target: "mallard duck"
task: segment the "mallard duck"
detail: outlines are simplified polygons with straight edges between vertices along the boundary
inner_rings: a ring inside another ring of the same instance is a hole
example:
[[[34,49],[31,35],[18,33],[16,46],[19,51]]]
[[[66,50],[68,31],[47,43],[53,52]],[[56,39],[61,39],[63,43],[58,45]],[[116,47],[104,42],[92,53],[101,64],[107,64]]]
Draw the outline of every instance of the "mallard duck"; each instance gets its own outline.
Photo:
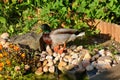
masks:
[[[51,31],[50,27],[46,24],[42,24],[41,27],[41,28],[43,32],[43,41],[47,44],[52,45],[53,50],[56,52],[61,53],[59,54],[63,53],[63,52],[66,47],[66,43],[71,42],[69,41],[73,41],[78,37],[85,35],[85,32],[79,33],[78,32],[76,29],[68,29],[62,28],[54,30]],[[60,46],[63,45],[63,47]]]

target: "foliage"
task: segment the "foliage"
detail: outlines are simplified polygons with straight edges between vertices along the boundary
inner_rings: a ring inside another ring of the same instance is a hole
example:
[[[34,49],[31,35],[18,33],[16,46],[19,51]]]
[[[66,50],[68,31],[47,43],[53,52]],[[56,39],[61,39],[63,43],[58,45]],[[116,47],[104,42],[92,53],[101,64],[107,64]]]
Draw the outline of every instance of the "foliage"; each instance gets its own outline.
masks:
[[[119,6],[120,1],[118,0],[79,0],[0,0],[0,26],[3,28],[0,28],[0,33],[5,32],[5,31],[10,33],[11,35],[13,34],[17,34],[29,32],[35,23],[42,21],[43,23],[47,23],[51,25],[52,28],[57,28],[61,26],[67,28],[75,28],[81,30],[87,31],[92,34],[93,34],[97,31],[93,32],[95,30],[90,30],[90,28],[85,20],[90,18],[91,19],[99,19],[104,20],[110,22],[118,23],[119,25],[120,13],[120,4]]]
[[[16,45],[10,44],[8,48],[3,47],[0,43],[0,79],[4,80],[5,79],[20,79],[24,78],[23,76],[29,72],[34,72],[36,68],[35,64],[36,65],[37,58],[35,58],[35,56],[31,54],[28,54],[30,53],[26,51],[28,50],[21,49]]]

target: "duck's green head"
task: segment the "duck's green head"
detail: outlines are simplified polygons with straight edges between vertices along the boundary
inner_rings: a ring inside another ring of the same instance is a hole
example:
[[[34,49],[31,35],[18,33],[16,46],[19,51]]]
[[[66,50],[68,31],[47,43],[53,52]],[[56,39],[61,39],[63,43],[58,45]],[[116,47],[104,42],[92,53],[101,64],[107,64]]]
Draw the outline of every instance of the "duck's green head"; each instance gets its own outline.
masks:
[[[48,24],[42,24],[41,26],[41,30],[45,33],[50,33],[51,31],[51,30]]]

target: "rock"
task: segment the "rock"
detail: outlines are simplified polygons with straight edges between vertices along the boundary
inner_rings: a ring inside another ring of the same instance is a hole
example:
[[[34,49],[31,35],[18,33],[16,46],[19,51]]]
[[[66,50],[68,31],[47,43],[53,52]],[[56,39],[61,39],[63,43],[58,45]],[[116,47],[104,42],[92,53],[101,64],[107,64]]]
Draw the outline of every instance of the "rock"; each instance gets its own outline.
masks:
[[[44,66],[43,68],[43,72],[48,72],[49,70],[48,71],[49,67],[48,66]]]
[[[76,49],[77,46],[75,45],[71,45],[73,46],[70,46],[71,51],[72,50]]]
[[[73,51],[71,49],[67,48],[67,53],[72,53]]]
[[[113,57],[112,53],[110,51],[106,51],[105,55],[106,53],[106,57],[107,56]]]
[[[113,57],[115,57],[115,61],[114,62],[120,63],[120,55],[118,54]]]
[[[59,56],[64,57],[65,55],[65,53],[63,53]]]
[[[66,62],[70,62],[68,61],[72,58],[68,55],[64,55],[66,56],[62,59]]]
[[[98,52],[101,56],[105,56],[105,51],[106,50],[102,49],[99,51]]]
[[[85,54],[83,60],[90,60],[91,59],[91,55],[89,54],[88,50],[84,50],[85,53],[83,54]]]
[[[71,58],[76,59],[78,58],[78,54],[74,53],[71,57]]]
[[[99,63],[104,63],[102,62],[108,63],[112,63],[112,58],[109,56],[101,56],[103,57],[99,57],[97,61]]]
[[[0,43],[4,46],[6,42],[7,41],[1,38],[0,39]]]
[[[78,52],[82,50],[83,48],[83,46],[79,46],[75,49],[73,50],[76,52]]]
[[[42,33],[38,34],[37,34],[33,32],[29,33],[28,33],[21,35],[14,36],[10,38],[10,42],[14,43],[15,44],[19,44],[24,46],[25,45],[29,46],[31,49],[42,51],[45,51],[45,46],[46,46],[44,42],[43,42],[41,38],[42,38]],[[22,47],[22,46],[21,45],[21,47]]]
[[[94,61],[90,64],[94,67],[98,66],[97,65],[97,62],[95,61]]]
[[[42,75],[43,74],[43,70],[42,67],[39,67],[35,72],[36,75]]]
[[[100,54],[96,54],[90,59],[93,61],[97,60],[100,56]]]
[[[47,55],[46,58],[48,61],[51,60],[53,60],[53,56],[49,55]]]
[[[46,60],[43,61],[43,66],[47,65],[48,61]]]
[[[51,55],[53,54],[53,53],[49,45],[47,45],[46,50],[50,56]]]
[[[50,73],[54,73],[55,71],[55,67],[54,66],[50,66],[49,69],[49,70]]]
[[[0,37],[4,39],[8,39],[9,38],[9,34],[7,33],[3,33],[3,35],[2,33]]]
[[[98,70],[102,71],[110,69],[112,66],[111,67],[110,63],[106,63],[102,62],[104,63],[98,63],[96,67]]]
[[[95,68],[91,65],[87,65],[89,66],[86,66],[86,70],[89,71],[93,70]]]
[[[90,63],[90,60],[83,60],[82,63],[83,67],[87,67]]]
[[[72,64],[74,65],[78,65],[79,63],[80,62],[76,59],[74,60],[72,60]]]
[[[52,60],[49,60],[47,64],[47,66],[53,66],[53,64],[54,64]]]

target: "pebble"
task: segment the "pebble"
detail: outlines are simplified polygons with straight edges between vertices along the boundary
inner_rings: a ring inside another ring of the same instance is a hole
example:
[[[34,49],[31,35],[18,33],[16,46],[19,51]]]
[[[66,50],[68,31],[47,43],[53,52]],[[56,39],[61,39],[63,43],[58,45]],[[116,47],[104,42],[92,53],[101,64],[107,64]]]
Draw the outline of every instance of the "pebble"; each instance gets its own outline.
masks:
[[[105,56],[105,51],[106,50],[102,49],[99,51],[98,52],[101,56]]]
[[[95,68],[91,65],[87,65],[89,66],[86,66],[86,70],[89,71],[93,70]]]

